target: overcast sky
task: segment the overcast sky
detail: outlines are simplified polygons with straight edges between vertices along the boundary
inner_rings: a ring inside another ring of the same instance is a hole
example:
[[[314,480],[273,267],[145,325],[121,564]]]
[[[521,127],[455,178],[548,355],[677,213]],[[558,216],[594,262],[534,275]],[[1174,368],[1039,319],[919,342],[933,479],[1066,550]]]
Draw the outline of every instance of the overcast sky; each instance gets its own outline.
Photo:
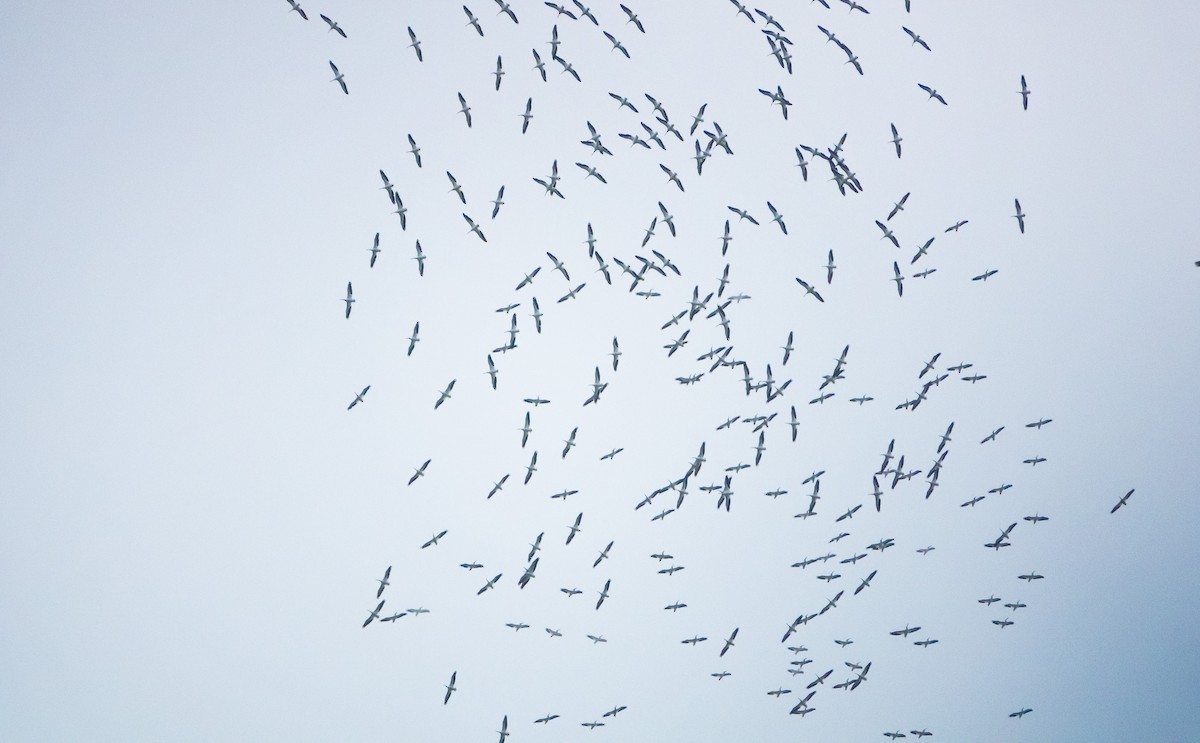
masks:
[[[613,1],[594,0],[599,27],[517,0],[515,25],[489,0],[470,0],[482,39],[457,3],[306,3],[307,23],[282,0],[249,3],[13,3],[0,30],[0,276],[0,422],[0,740],[493,740],[506,714],[512,740],[879,740],[883,732],[927,729],[941,740],[1186,740],[1197,727],[1196,457],[1200,440],[1200,297],[1196,62],[1193,3],[969,3],[867,0],[868,13],[804,2],[767,3],[791,43],[793,75],[776,64],[761,29],[724,0],[639,0],[642,35]],[[796,168],[798,144],[826,152],[846,133],[840,154],[863,188],[841,195],[824,160]],[[784,394],[746,393],[742,370],[696,358],[720,346]],[[912,480],[881,476],[882,509],[876,513],[871,484],[891,440]],[[633,291],[616,258],[637,270],[656,249],[682,273],[648,271]],[[729,137],[697,173],[692,157],[716,122]],[[430,609],[362,627],[389,564],[383,614]],[[638,502],[688,472],[703,442],[707,459],[686,489]],[[661,326],[718,287],[728,265],[728,286],[694,317]],[[936,488],[924,498],[941,435],[954,422]],[[804,716],[788,714],[818,676],[833,669]],[[408,209],[405,230],[381,186],[383,169]],[[819,611],[842,590],[840,601],[780,644],[789,621]],[[551,58],[553,25],[580,81]],[[741,419],[773,415],[755,466],[757,432]],[[686,142],[665,132],[645,94],[659,101]],[[645,149],[617,135],[644,132],[642,121],[663,138]],[[787,120],[760,90],[779,86],[790,103]],[[542,532],[535,578],[516,585]],[[851,692],[833,686],[868,664],[866,680]],[[611,285],[584,243],[591,224]],[[842,379],[818,390],[848,344]],[[731,475],[732,507],[717,511],[718,488]],[[895,409],[944,373],[915,410]],[[818,23],[855,52],[861,77]],[[592,153],[588,121],[614,155]],[[807,479],[824,470],[812,517]],[[710,312],[728,303],[729,340]],[[555,161],[563,199],[544,193]],[[597,368],[607,388],[586,407]],[[984,548],[1014,522],[1007,548]],[[422,40],[419,63],[405,28]],[[1033,93],[1022,110],[1020,75]]]

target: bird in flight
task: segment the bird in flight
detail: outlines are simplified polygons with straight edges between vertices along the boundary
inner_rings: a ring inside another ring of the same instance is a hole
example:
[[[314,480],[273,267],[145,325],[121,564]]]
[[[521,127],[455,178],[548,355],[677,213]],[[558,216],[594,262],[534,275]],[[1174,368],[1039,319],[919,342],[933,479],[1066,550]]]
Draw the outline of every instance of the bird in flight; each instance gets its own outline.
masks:
[[[376,598],[379,598],[386,587],[390,585],[389,580],[392,566],[388,566],[382,579],[376,580],[380,584],[377,593]]]
[[[348,406],[347,410],[349,410],[356,406],[358,403],[363,402],[364,397],[369,390],[370,389],[370,385],[365,386],[360,393],[356,394],[355,398]]]
[[[457,95],[461,107],[459,113],[464,115],[468,128],[472,126],[471,108],[468,105],[463,95],[459,92]]]
[[[917,34],[906,27],[902,27],[902,30],[911,38],[914,45],[918,44],[923,47],[927,51],[931,51],[930,46]]]
[[[431,459],[427,459],[420,467],[414,470],[414,474],[409,478],[408,485],[410,486],[419,478],[424,476],[426,468],[431,464]]]
[[[328,31],[335,31],[345,39],[347,36],[344,30],[334,21],[325,15],[320,13],[320,18],[327,23],[329,27]]]
[[[642,23],[636,14],[623,4],[618,5],[625,13],[628,17],[627,23],[633,23],[641,33],[645,34],[646,32]]]
[[[1131,489],[1123,496],[1119,500],[1113,507],[1110,511],[1110,513],[1114,513],[1123,506],[1127,505],[1128,501],[1130,497],[1133,493],[1135,489]]]
[[[455,683],[456,681],[456,671],[453,671],[449,683],[445,686],[446,692],[444,698],[443,705],[447,704],[451,695],[456,689]]]
[[[918,87],[927,93],[930,99],[936,99],[944,105],[948,105],[943,96],[939,94],[937,90],[930,87],[924,84],[918,83]]]
[[[338,82],[344,93],[348,95],[348,88],[344,79],[344,74],[340,72],[336,65],[330,59],[329,65],[336,77],[330,81]]]
[[[451,398],[451,392],[456,382],[456,379],[452,379],[448,384],[445,389],[440,392],[438,400],[434,403],[434,410],[438,409],[445,401]]]
[[[362,626],[364,628],[374,620],[379,618],[379,613],[387,600],[381,600],[375,609],[371,611],[368,617],[364,622]]]
[[[407,32],[411,42],[408,46],[413,49],[419,62],[423,62],[423,55],[420,44],[421,43],[417,38],[415,33],[411,27],[407,27]]]
[[[287,0],[287,1],[291,7],[290,12],[294,11],[298,13],[302,19],[309,20],[307,14],[301,7],[296,0]]]
[[[1029,97],[1031,92],[1027,86],[1025,75],[1020,75],[1021,90],[1017,93],[1022,96],[1022,100],[1023,110],[1027,110]]]
[[[1021,234],[1024,234],[1025,230],[1025,219],[1026,215],[1022,210],[1019,199],[1014,199],[1015,209],[1015,213],[1013,217],[1018,220],[1019,229]]]
[[[720,658],[724,656],[728,650],[734,646],[734,642],[740,628],[735,628],[730,635],[725,641],[724,647],[722,649],[719,654]]]

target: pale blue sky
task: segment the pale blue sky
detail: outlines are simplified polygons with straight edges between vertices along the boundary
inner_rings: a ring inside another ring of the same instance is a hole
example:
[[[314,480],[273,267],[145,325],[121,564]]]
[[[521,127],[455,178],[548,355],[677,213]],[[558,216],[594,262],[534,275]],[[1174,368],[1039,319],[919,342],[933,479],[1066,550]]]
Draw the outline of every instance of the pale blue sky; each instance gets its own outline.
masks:
[[[723,0],[630,2],[648,30],[639,35],[614,2],[594,2],[601,26],[559,18],[560,52],[582,75],[578,84],[550,59],[551,9],[517,1],[518,26],[477,0],[482,40],[455,3],[306,3],[307,24],[281,0],[248,4],[13,3],[0,34],[5,111],[0,120],[0,311],[0,668],[0,740],[493,739],[505,714],[514,740],[879,739],[884,731],[928,728],[941,740],[1187,740],[1198,723],[1195,572],[1200,345],[1197,94],[1194,5],[993,3],[873,0],[870,15],[806,3],[768,3],[794,43],[794,76],[776,66],[759,31]],[[695,356],[726,342],[712,319],[659,329],[693,294],[711,292],[728,262],[731,293],[753,297],[728,307],[735,357],[792,385],[772,403]],[[681,129],[703,102],[737,154],[716,153],[697,178],[691,139],[647,152],[616,136],[654,123],[644,92],[658,97]],[[935,495],[924,500],[924,474],[887,492],[882,514],[871,508],[871,477],[890,438],[909,466],[927,470],[950,420],[954,436]],[[590,221],[606,260],[664,252],[684,275],[647,275],[648,300],[604,283],[582,241]],[[822,163],[801,181],[792,148],[830,145],[841,136],[864,193],[841,198]],[[937,351],[941,367],[968,361],[989,378],[973,386],[950,377],[913,413],[893,409],[920,389],[916,372]],[[726,417],[776,413],[761,465],[734,475],[732,511],[713,510],[724,468],[753,460],[757,434]],[[651,523],[672,493],[635,512],[641,497],[684,472],[703,441],[709,458],[678,512]],[[847,661],[873,664],[867,682],[852,693],[822,687],[807,718],[786,714],[817,672],[844,681]],[[425,606],[431,613],[362,629],[385,566],[394,565],[385,612]],[[842,602],[793,637],[809,651],[791,655],[778,640],[796,614],[814,612],[841,589]],[[498,354],[499,390],[488,385],[485,356],[507,339],[509,302],[520,302],[518,348]],[[846,375],[823,406],[807,404],[847,343]],[[874,225],[906,191],[913,195],[892,224],[904,249],[891,248]],[[410,208],[404,232],[379,186],[382,167]],[[536,535],[545,531],[537,576],[524,591],[515,586]],[[679,228],[639,244],[662,200]],[[803,520],[807,475],[824,468],[817,516]],[[891,263],[938,271],[894,292]],[[830,28],[862,58],[862,78],[815,26]],[[757,89],[779,85],[793,104],[787,122]],[[596,366],[609,384],[599,404],[582,407]],[[586,121],[596,126],[614,157],[588,154]],[[687,569],[666,577],[649,555],[663,549]],[[617,704],[630,707],[596,732],[579,727]],[[555,159],[565,201],[540,192]],[[1029,605],[1017,612],[976,603],[990,594]],[[1014,488],[966,509],[959,504],[1005,482]],[[690,326],[689,345],[668,359],[662,347]],[[830,550],[839,558],[801,571],[789,565]],[[789,236],[768,223],[767,200],[784,212]],[[1011,548],[982,547],[1015,520]],[[764,225],[739,224],[726,205],[749,209]],[[424,64],[406,46],[408,25],[422,38]],[[795,276],[817,284],[825,303],[804,297]],[[340,301],[350,280],[358,300],[348,321]],[[599,166],[609,185],[585,178],[576,161]],[[482,224],[487,245],[468,234],[462,211]],[[533,47],[547,63],[549,83],[531,72]],[[1011,216],[1015,196],[1029,216],[1022,236]],[[632,60],[610,51],[603,28],[627,45]],[[346,75],[350,96],[330,81],[329,59]],[[630,96],[642,115],[618,109],[609,91]],[[532,96],[535,119],[522,137],[519,114]],[[448,191],[447,169],[464,186],[467,206]],[[545,315],[540,336],[528,314],[535,295]],[[616,335],[625,354],[614,373],[607,354]],[[719,659],[720,641],[737,626],[738,646]],[[458,115],[457,91],[472,105],[472,129]],[[935,86],[951,105],[928,101],[916,83]],[[456,670],[459,690],[444,707],[442,686]],[[320,12],[339,20],[349,39],[326,31]],[[729,217],[735,240],[722,258],[719,238]],[[435,413],[432,403],[452,378],[455,395]],[[526,487],[520,481],[533,449],[540,468]],[[1033,92],[1027,112],[1016,93],[1024,73]],[[571,282],[552,271],[546,250],[565,261]],[[500,54],[507,74],[498,93],[490,75]],[[424,278],[412,259],[417,238],[428,256]],[[899,161],[889,141],[893,121],[905,139]],[[666,181],[659,162],[679,172],[685,194]],[[822,268],[830,248],[839,267],[830,286]],[[422,147],[423,169],[407,153],[409,132]],[[503,184],[506,203],[493,221],[489,202]],[[419,320],[422,340],[409,358],[406,337]],[[912,46],[901,25],[920,33],[934,51]],[[801,424],[794,444],[785,421],[793,404]],[[797,343],[787,367],[779,350],[792,330]],[[371,269],[367,249],[378,231],[383,251]],[[583,531],[566,547],[567,528],[581,511]],[[909,266],[915,248],[934,235],[930,254]],[[887,536],[897,545],[880,555],[864,547]],[[523,449],[519,429],[528,409],[534,430]],[[577,447],[563,460],[562,441],[578,426]],[[485,579],[503,572],[495,591],[475,596]],[[704,371],[700,384],[682,387],[674,377]],[[543,269],[529,288],[512,290],[536,265]],[[908,642],[887,633],[921,624]],[[578,300],[555,301],[584,280]],[[814,659],[792,678],[789,660]],[[404,486],[427,458],[427,477]],[[612,597],[592,608],[607,578]],[[344,408],[369,383],[364,405]],[[611,539],[611,559],[590,566]],[[1131,487],[1128,508],[1108,510]]]

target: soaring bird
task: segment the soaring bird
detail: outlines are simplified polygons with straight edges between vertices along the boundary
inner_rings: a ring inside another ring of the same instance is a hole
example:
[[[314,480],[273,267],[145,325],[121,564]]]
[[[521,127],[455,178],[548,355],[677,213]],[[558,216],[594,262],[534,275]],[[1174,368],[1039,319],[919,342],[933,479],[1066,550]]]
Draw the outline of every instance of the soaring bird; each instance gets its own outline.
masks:
[[[930,99],[936,99],[944,105],[948,105],[943,96],[939,94],[937,90],[923,84],[918,83],[918,87],[928,94]]]
[[[1021,90],[1017,93],[1022,96],[1023,110],[1027,110],[1029,96],[1031,92],[1027,86],[1025,75],[1020,76]]]
[[[471,108],[468,105],[463,95],[459,92],[457,96],[460,103],[460,108],[459,113],[464,115],[468,128],[472,126]]]
[[[725,642],[724,646],[718,655],[723,657],[729,649],[734,646],[734,642],[740,628],[735,628]]]
[[[344,93],[348,95],[348,89],[344,79],[344,74],[340,72],[335,64],[330,59],[329,64],[336,77],[330,81],[338,82]]]
[[[349,410],[356,406],[358,403],[363,402],[364,397],[369,390],[371,385],[367,385],[367,386],[363,388],[361,392],[356,394],[355,398],[350,404],[346,410]]]
[[[308,17],[306,13],[301,7],[296,0],[287,0],[291,8],[289,12],[296,11],[304,20],[308,20]]]
[[[411,485],[420,477],[424,476],[426,468],[431,464],[431,459],[427,459],[420,467],[414,470],[414,474],[409,478],[408,485]]]
[[[321,13],[320,18],[327,23],[329,27],[328,31],[335,31],[345,39],[347,36],[344,30],[334,21],[325,15]]]
[[[1135,489],[1132,489],[1125,494],[1125,495],[1121,497],[1117,503],[1110,511],[1110,513],[1114,513],[1123,506],[1127,505],[1128,501],[1130,497],[1133,493]]]
[[[423,54],[420,45],[420,43],[411,27],[407,27],[407,31],[411,42],[408,46],[414,49],[417,58],[419,62],[423,62]]]
[[[389,579],[392,567],[389,565],[385,571],[385,573],[382,579],[376,580],[380,584],[378,589],[376,598],[380,597],[384,589],[390,584]]]
[[[446,691],[444,698],[444,705],[447,703],[451,695],[456,689],[455,683],[456,679],[456,671],[453,671],[449,683],[445,685]]]
[[[483,37],[484,33],[477,19],[468,7],[464,5],[463,9],[468,19],[467,25],[471,26],[478,32],[479,36]]]
[[[364,628],[374,620],[379,618],[379,613],[387,600],[381,600],[375,609],[371,611],[368,617],[364,622],[362,626]]]
[[[350,315],[353,303],[356,301],[353,296],[352,282],[348,282],[346,296],[343,301],[346,303],[345,316],[348,319]]]
[[[438,409],[446,400],[451,398],[451,392],[456,382],[456,379],[452,379],[448,384],[445,389],[440,392],[438,400],[435,402],[434,409]]]

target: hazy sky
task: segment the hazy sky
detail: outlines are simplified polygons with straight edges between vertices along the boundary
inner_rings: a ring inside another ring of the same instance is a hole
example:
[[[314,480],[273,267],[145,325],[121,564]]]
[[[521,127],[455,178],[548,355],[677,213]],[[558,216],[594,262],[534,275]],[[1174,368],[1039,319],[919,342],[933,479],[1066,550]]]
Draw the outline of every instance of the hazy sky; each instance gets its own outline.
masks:
[[[640,34],[615,2],[594,0],[598,28],[528,0],[512,2],[520,24],[473,0],[482,39],[457,3],[306,3],[307,23],[280,0],[246,3],[12,3],[0,32],[0,134],[0,358],[0,740],[494,740],[505,714],[513,740],[866,740],[926,728],[940,740],[1187,740],[1198,726],[1196,550],[1200,329],[1196,51],[1194,4],[968,3],[868,0],[864,15],[840,3],[768,2],[792,43],[793,75],[775,63],[762,32],[725,0],[629,2],[647,31]],[[830,148],[846,133],[842,154],[863,190],[841,196],[823,160],[802,179],[794,147]],[[890,440],[918,474],[872,502],[872,480]],[[758,381],[792,382],[775,400],[699,355],[725,345]],[[920,370],[938,352],[937,373],[964,362],[913,411],[895,409],[921,391]],[[677,510],[675,491],[635,504],[687,471],[703,442],[707,458]],[[657,249],[683,274],[647,272],[633,294],[615,259],[637,270]],[[385,614],[423,607],[431,611],[361,628],[388,565]],[[717,121],[735,154],[714,148],[699,177],[692,157]],[[717,288],[727,265],[729,286],[692,320],[666,321]],[[955,423],[935,492],[924,498],[941,433]],[[833,669],[805,717],[787,714],[818,675]],[[380,186],[383,169],[408,208],[405,230]],[[842,600],[780,644],[789,621],[818,611],[841,590]],[[584,241],[589,222],[614,281],[606,283]],[[633,145],[619,133],[645,134],[640,121],[660,134],[666,149]],[[758,434],[739,418],[774,414],[756,467]],[[553,25],[582,83],[550,57]],[[543,532],[535,579],[519,590],[531,543]],[[890,220],[899,251],[875,227],[906,192],[906,208]],[[646,94],[658,99],[687,141],[665,133]],[[787,121],[759,90],[779,86],[791,104]],[[731,339],[708,313],[736,293],[750,296],[725,308]],[[860,77],[818,23],[854,50],[866,73]],[[802,519],[813,486],[802,481],[823,469],[815,515]],[[817,391],[847,344],[844,379]],[[833,688],[867,662],[867,680],[852,692]],[[716,510],[717,488],[731,474],[732,508]],[[543,192],[555,161],[564,200]],[[591,152],[588,121],[614,156]],[[597,367],[607,389],[585,408]],[[1015,521],[1008,548],[984,548]],[[341,299],[350,280],[357,300],[348,320]],[[788,235],[769,222],[768,200],[782,213]],[[800,570],[791,564],[830,552],[837,557]],[[408,47],[407,26],[421,39],[424,63]],[[331,59],[345,75],[349,96],[332,81]],[[703,125],[688,137],[692,115],[706,102]],[[1023,236],[1013,217],[1016,197],[1027,215]],[[502,347],[517,316],[517,348]],[[896,296],[893,261],[907,278]],[[1033,92],[1021,110],[1020,75]],[[534,450],[539,469],[521,484]],[[456,93],[472,107],[468,129]]]

